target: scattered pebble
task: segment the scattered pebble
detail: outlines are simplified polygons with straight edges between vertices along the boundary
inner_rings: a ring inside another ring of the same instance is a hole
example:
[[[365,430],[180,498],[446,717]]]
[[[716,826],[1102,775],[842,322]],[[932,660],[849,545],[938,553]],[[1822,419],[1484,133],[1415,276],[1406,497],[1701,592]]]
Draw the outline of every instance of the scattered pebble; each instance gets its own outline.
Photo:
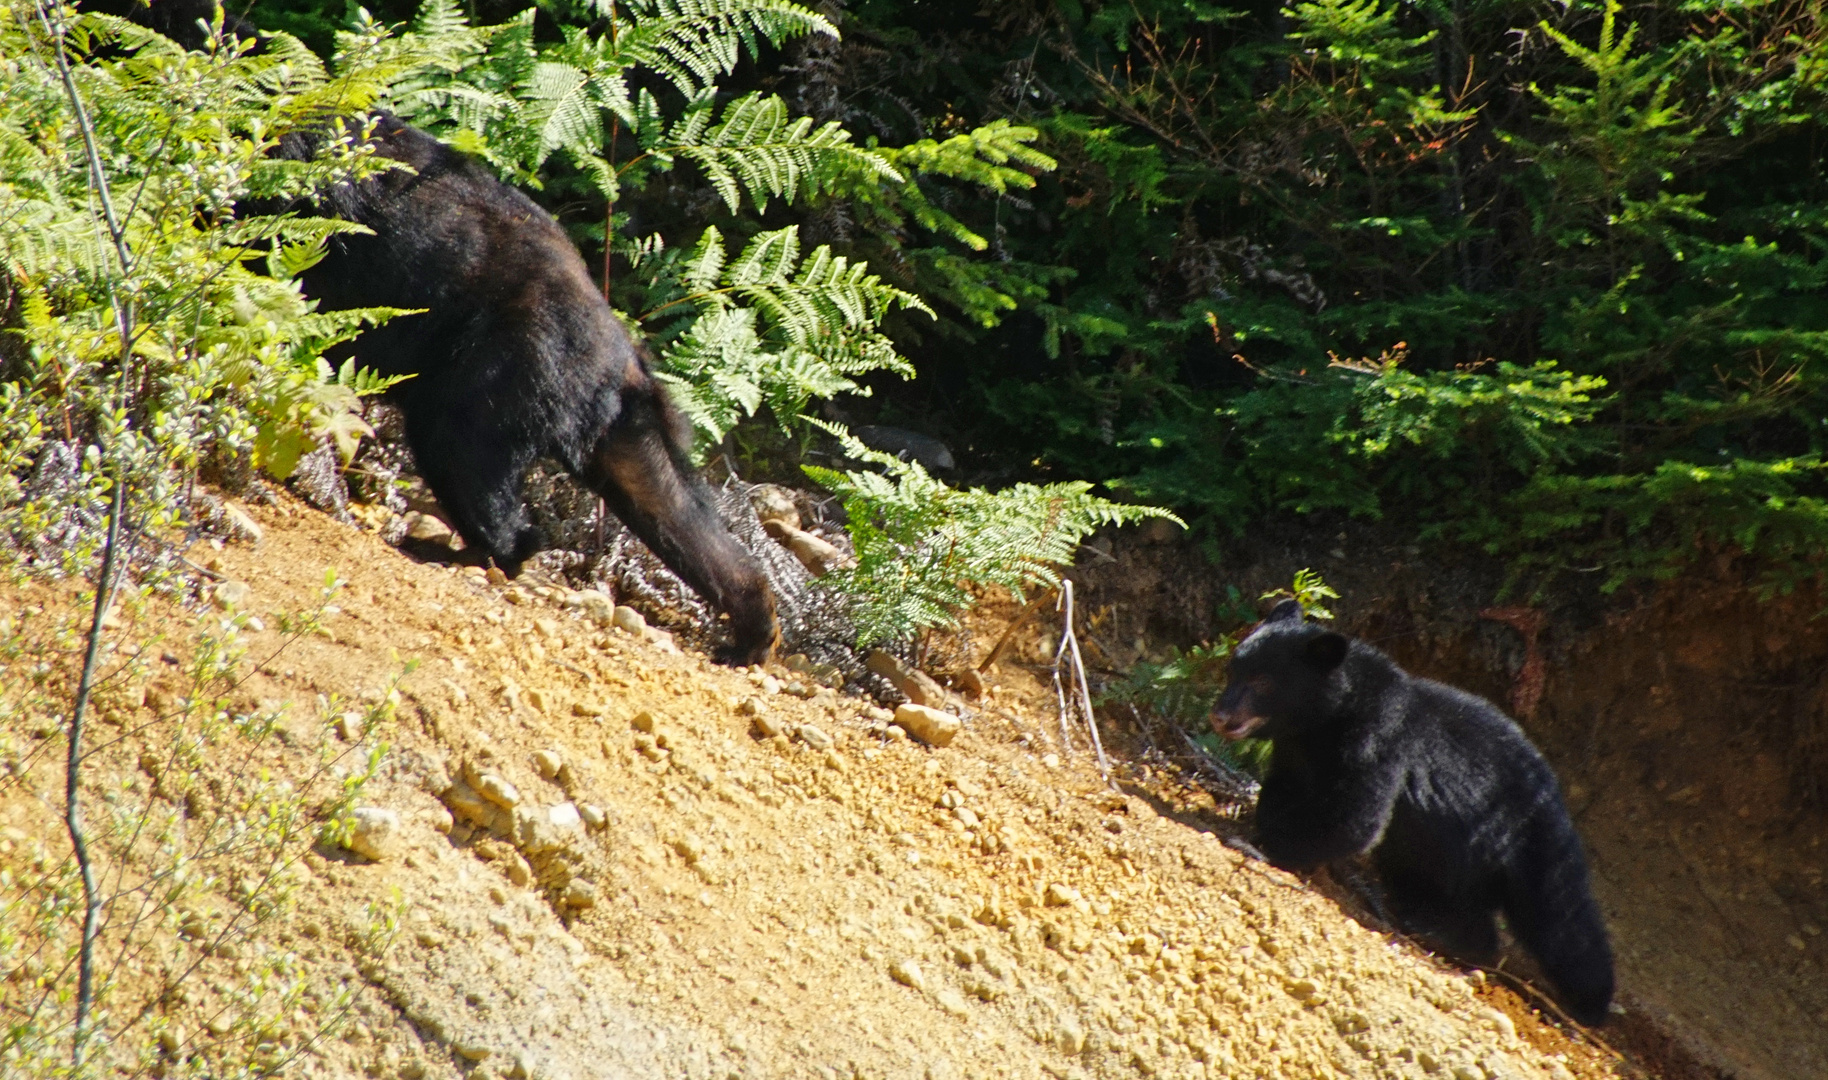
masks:
[[[531,760],[542,778],[549,780],[555,779],[559,774],[563,766],[562,758],[556,750],[546,749],[534,752],[531,756]]]
[[[233,610],[246,607],[251,599],[252,593],[251,587],[247,583],[231,579],[220,583],[215,587],[213,600],[216,606],[223,610]]]
[[[452,1043],[452,1047],[459,1056],[469,1061],[480,1061],[485,1059],[493,1053],[492,1048],[471,1038],[460,1037]]]
[[[583,909],[593,907],[597,903],[598,889],[594,883],[582,878],[574,878],[566,885],[562,898],[564,904],[572,908]]]
[[[374,807],[356,807],[351,813],[351,834],[346,846],[352,851],[377,862],[390,858],[399,852],[401,822],[398,814],[393,810]]]
[[[1080,901],[1082,896],[1078,889],[1056,882],[1048,885],[1044,891],[1043,898],[1044,904],[1048,906],[1070,906]]]
[[[600,624],[613,625],[616,607],[611,597],[599,590],[582,590],[568,597],[567,602],[583,611],[589,617]]]
[[[924,975],[916,962],[908,958],[902,958],[893,962],[889,968],[889,973],[896,982],[917,990],[924,990],[925,985]]]
[[[406,536],[414,540],[447,545],[453,534],[451,527],[437,516],[414,512],[406,515],[407,527]]]
[[[228,531],[237,537],[258,545],[264,539],[264,530],[247,510],[232,501],[224,501],[221,506],[222,514],[228,527]]]
[[[909,703],[898,706],[894,715],[895,723],[917,739],[936,747],[943,747],[951,743],[962,728],[962,723],[958,718],[935,708]]]
[[[618,606],[613,609],[612,623],[617,629],[636,637],[645,637],[648,628],[645,618],[635,609],[625,606]]]
[[[829,749],[835,744],[832,736],[823,730],[811,724],[801,724],[796,731],[800,740],[816,751]]]
[[[578,812],[585,825],[592,830],[603,828],[607,824],[608,818],[606,812],[602,807],[589,803],[578,804]]]
[[[521,800],[521,795],[514,785],[499,775],[492,773],[483,773],[476,777],[475,786],[477,793],[490,802],[505,809],[513,809]]]
[[[354,743],[360,741],[364,733],[363,717],[360,713],[346,712],[339,715],[335,723],[335,729],[338,737],[345,742]]]

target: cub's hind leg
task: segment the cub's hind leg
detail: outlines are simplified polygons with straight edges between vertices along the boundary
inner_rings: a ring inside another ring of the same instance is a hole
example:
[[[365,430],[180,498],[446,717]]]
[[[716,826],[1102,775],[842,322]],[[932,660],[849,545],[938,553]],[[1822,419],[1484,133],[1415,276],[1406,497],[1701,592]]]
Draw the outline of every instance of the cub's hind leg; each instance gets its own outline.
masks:
[[[1498,958],[1499,940],[1494,907],[1466,890],[1452,889],[1432,875],[1413,867],[1383,865],[1379,862],[1389,910],[1401,928],[1432,951],[1469,964],[1490,967]]]

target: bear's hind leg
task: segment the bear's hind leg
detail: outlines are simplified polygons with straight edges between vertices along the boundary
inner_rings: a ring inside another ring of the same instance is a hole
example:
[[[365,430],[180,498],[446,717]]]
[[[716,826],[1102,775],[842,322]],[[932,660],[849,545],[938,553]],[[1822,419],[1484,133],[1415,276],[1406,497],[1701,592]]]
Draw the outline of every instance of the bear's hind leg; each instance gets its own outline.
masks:
[[[1568,1012],[1583,1025],[1596,1026],[1607,1020],[1615,987],[1614,963],[1603,916],[1592,894],[1579,839],[1559,805],[1552,814],[1541,815],[1512,870],[1504,905],[1511,930],[1533,955],[1550,981],[1554,984]]]
[[[415,424],[416,411],[406,404],[407,434],[419,472],[464,540],[479,556],[492,561],[509,577],[517,576],[524,561],[543,546],[543,537],[529,524],[519,488],[533,455],[512,440],[493,423],[469,410],[428,410],[437,420]]]
[[[1384,867],[1383,877],[1390,909],[1400,927],[1435,952],[1469,964],[1488,967],[1496,961],[1499,951],[1499,940],[1494,907],[1481,903],[1478,899],[1457,895],[1426,875],[1412,871],[1394,873]]]

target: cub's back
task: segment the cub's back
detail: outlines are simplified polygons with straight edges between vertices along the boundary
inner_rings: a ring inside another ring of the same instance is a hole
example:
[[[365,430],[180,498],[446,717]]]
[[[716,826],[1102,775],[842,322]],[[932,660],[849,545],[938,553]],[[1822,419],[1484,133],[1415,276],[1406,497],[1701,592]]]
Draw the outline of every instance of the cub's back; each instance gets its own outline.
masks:
[[[1516,806],[1535,806],[1542,791],[1558,791],[1552,770],[1518,725],[1489,700],[1434,680],[1415,678],[1412,683],[1413,698],[1405,738],[1411,743],[1409,789],[1422,808],[1439,805],[1460,814],[1471,808],[1508,807],[1514,817]]]

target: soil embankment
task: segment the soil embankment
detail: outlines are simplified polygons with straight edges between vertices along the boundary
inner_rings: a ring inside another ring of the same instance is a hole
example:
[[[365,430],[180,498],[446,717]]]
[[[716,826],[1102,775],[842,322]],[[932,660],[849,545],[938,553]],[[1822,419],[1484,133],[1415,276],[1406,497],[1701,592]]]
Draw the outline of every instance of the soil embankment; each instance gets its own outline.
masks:
[[[1615,937],[1625,1018],[1607,1036],[1670,1075],[1791,1080],[1828,1076],[1828,821],[1828,625],[1821,596],[1803,592],[1762,601],[1743,570],[1724,559],[1634,597],[1489,607],[1502,582],[1502,568],[1471,558],[1447,565],[1365,526],[1325,539],[1306,532],[1260,537],[1227,553],[1218,570],[1192,546],[1118,538],[1112,559],[1089,562],[1076,572],[1099,652],[1120,667],[1143,650],[1208,637],[1229,585],[1246,599],[1287,582],[1296,569],[1313,566],[1345,595],[1335,606],[1343,628],[1378,644],[1411,671],[1471,689],[1509,707],[1556,767],[1589,850],[1598,893]]]
[[[1204,794],[1149,768],[1124,768],[1125,793],[1109,789],[1078,754],[1054,746],[1051,690],[1012,664],[956,742],[938,750],[889,737],[873,704],[794,684],[791,671],[735,671],[593,622],[559,591],[495,586],[473,573],[411,562],[373,535],[285,503],[255,510],[265,540],[192,553],[232,584],[250,648],[225,696],[227,718],[283,710],[273,737],[226,729],[181,769],[165,725],[211,611],[152,600],[120,610],[111,662],[143,658],[108,685],[85,770],[91,806],[171,805],[170,837],[240,820],[236,794],[262,778],[347,780],[382,740],[387,753],[357,802],[398,816],[398,829],[373,833],[378,863],[323,843],[284,856],[285,916],[237,924],[267,894],[216,848],[213,874],[161,919],[112,915],[104,945],[133,930],[144,943],[107,967],[120,1052],[149,1045],[142,1071],[170,1076],[237,1053],[281,1063],[289,1076],[518,1077],[1451,1077],[1478,1080],[1619,1075],[1615,1060],[1542,1021],[1516,997],[1357,924],[1304,882],[1243,858],[1219,839],[1227,820]],[[9,779],[0,788],[0,863],[45,871],[69,850],[59,829],[62,748],[56,724],[8,711]],[[38,664],[37,686],[54,688],[75,662],[76,643],[56,630],[81,618],[70,587],[0,588],[19,664]],[[316,607],[328,568],[347,579],[320,631],[290,638],[290,617]],[[157,862],[145,844],[107,863],[104,880],[132,882]],[[13,978],[0,992],[16,1006],[43,972],[14,954]],[[390,722],[366,731],[358,719],[379,711],[409,657]],[[271,996],[275,971],[288,972],[282,1009]]]

